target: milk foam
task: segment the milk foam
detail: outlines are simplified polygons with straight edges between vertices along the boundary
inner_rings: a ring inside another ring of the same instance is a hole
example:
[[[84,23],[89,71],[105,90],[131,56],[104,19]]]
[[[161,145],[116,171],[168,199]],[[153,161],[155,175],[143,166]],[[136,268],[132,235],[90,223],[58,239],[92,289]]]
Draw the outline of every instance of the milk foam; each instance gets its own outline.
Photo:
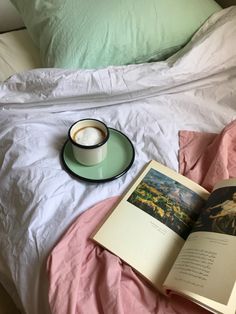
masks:
[[[97,128],[93,127],[86,127],[77,131],[74,137],[75,142],[81,145],[88,146],[96,145],[104,140],[104,136],[102,131]]]

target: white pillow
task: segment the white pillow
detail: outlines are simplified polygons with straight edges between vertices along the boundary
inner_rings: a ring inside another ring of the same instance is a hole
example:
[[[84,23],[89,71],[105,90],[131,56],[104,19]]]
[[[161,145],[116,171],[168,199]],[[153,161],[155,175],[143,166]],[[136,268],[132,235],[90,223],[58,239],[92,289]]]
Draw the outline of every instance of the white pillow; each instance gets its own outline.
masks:
[[[8,33],[0,34],[0,81],[3,81],[13,74],[23,71],[41,67],[41,63],[38,48],[36,48],[29,35],[26,29],[22,30],[14,31]]]

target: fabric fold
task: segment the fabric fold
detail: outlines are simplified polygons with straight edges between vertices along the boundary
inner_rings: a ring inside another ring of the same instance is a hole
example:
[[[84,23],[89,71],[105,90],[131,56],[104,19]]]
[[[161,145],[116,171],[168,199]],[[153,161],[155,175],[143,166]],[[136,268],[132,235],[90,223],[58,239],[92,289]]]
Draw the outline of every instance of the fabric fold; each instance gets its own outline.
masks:
[[[49,303],[53,314],[121,314],[129,314],[133,313],[138,314],[205,314],[210,312],[185,299],[178,296],[166,297],[160,294],[128,265],[120,260],[119,258],[101,247],[89,238],[97,227],[104,219],[119,199],[118,196],[104,200],[86,211],[76,219],[52,251],[48,259],[47,268],[49,279]]]
[[[211,191],[216,183],[221,180],[236,177],[236,120],[234,120],[226,126],[219,134],[208,133],[183,130],[179,131],[179,172],[202,186],[208,190]]]

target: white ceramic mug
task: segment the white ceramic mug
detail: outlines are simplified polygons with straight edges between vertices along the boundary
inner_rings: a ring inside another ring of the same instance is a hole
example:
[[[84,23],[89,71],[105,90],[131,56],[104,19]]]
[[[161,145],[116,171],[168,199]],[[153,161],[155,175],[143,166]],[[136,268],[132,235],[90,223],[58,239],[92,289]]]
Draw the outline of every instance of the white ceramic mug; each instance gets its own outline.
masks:
[[[76,122],[71,126],[68,133],[69,139],[72,145],[73,153],[76,160],[80,163],[86,166],[93,166],[101,162],[106,158],[107,152],[107,143],[109,136],[109,130],[107,126],[102,122],[98,120],[89,118],[87,119],[83,119]]]

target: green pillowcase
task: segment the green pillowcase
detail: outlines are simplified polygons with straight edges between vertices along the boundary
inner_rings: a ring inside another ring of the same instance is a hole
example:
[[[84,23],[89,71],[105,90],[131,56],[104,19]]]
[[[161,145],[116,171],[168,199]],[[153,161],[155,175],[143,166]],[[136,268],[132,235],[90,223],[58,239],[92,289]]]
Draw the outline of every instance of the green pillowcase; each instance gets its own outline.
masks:
[[[111,65],[124,65],[152,61],[163,60],[178,50],[186,43],[210,15],[222,9],[214,0],[92,0],[11,0],[19,12],[35,44],[39,47],[43,65],[47,67],[54,67],[75,69],[84,68],[99,68]]]

